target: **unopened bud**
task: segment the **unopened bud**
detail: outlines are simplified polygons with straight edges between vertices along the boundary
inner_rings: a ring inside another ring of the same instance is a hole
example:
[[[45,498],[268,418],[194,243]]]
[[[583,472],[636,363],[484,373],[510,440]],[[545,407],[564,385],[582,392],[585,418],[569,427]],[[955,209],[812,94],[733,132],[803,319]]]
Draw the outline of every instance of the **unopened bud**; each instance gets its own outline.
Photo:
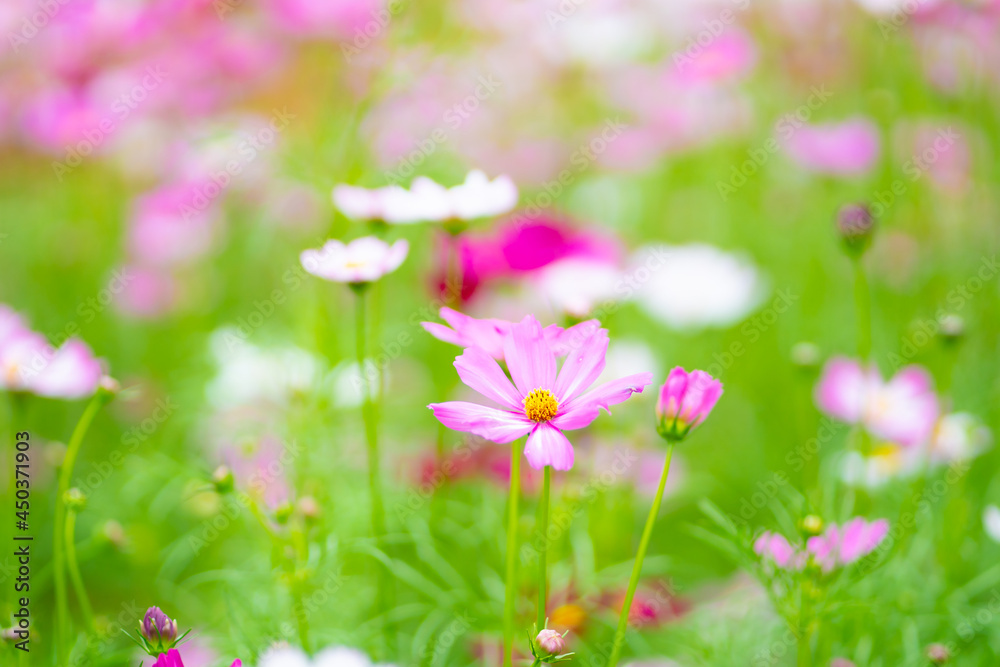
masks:
[[[868,206],[864,204],[850,204],[842,207],[837,216],[837,231],[849,253],[856,256],[862,255],[869,245],[874,231],[875,221]]]
[[[234,486],[234,477],[230,467],[221,464],[213,473],[212,480],[217,492],[221,494],[227,493],[233,490]]]
[[[551,655],[558,655],[564,653],[566,648],[566,644],[564,636],[555,630],[551,629],[543,629],[538,634],[536,638],[536,642],[541,649]]]
[[[145,614],[140,627],[141,633],[153,646],[164,646],[172,644],[177,637],[177,622],[171,619],[159,608],[154,606],[149,608]]]
[[[937,642],[926,647],[926,655],[931,662],[935,664],[946,664],[950,659],[951,655],[949,649],[944,645]]]
[[[815,515],[808,515],[802,519],[802,528],[803,532],[810,536],[819,535],[823,530],[823,523],[821,518]]]
[[[305,496],[298,501],[298,510],[302,517],[308,522],[312,522],[319,518],[321,510],[317,501],[312,496]]]
[[[790,356],[795,365],[805,368],[810,368],[815,367],[819,364],[821,357],[821,353],[819,348],[816,344],[809,342],[799,342],[792,347]]]
[[[64,495],[63,498],[66,505],[69,509],[77,512],[81,511],[86,505],[86,495],[79,489],[74,487],[67,490]]]
[[[956,314],[948,314],[940,321],[940,329],[941,335],[947,339],[952,340],[959,338],[964,334],[965,328],[964,319]]]

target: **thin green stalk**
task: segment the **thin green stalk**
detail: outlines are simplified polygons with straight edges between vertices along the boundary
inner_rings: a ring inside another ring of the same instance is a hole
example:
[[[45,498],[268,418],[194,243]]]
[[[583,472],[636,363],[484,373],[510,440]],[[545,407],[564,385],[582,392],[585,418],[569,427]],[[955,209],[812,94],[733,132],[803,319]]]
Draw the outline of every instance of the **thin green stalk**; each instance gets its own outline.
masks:
[[[506,580],[504,614],[504,647],[503,666],[508,667],[512,666],[512,657],[514,630],[514,620],[516,587],[515,583],[517,550],[517,532],[519,511],[518,507],[520,488],[520,449],[516,440],[511,446],[510,487],[508,501],[508,518],[506,556]]]
[[[853,259],[855,280],[855,286],[854,293],[857,324],[858,352],[860,358],[864,361],[868,360],[871,354],[872,343],[871,312],[872,307],[870,289],[861,257]]]
[[[548,519],[550,496],[551,466],[545,466],[543,472],[543,483],[539,511],[539,527],[541,546],[539,557],[538,584],[538,604],[536,630],[540,631],[544,627],[546,620],[547,582]]]
[[[66,516],[65,541],[66,562],[70,578],[88,630],[92,632],[96,632],[92,607],[89,600],[79,568],[76,554],[75,537],[75,526],[77,513],[74,509],[69,509]]]
[[[68,490],[75,462],[85,435],[97,413],[107,399],[99,389],[85,409],[76,425],[69,441],[58,479],[56,499],[53,542],[54,546],[54,585],[56,601],[56,651],[59,664],[63,664],[66,658],[65,653],[66,640],[69,627],[69,617],[67,593],[65,563],[66,508],[65,503],[65,495]]]
[[[376,548],[383,549],[386,530],[383,497],[381,483],[376,410],[372,397],[372,383],[365,367],[366,357],[366,287],[356,287],[356,334],[357,362],[363,381],[363,390],[362,415],[365,429],[368,459],[368,473],[372,529]],[[388,602],[389,589],[385,569],[378,565],[376,605],[379,616],[385,614],[390,606]],[[385,642],[389,643],[388,628],[384,628],[386,632]]]
[[[607,664],[608,667],[615,667],[618,661],[628,623],[629,613],[640,576],[643,562],[649,543],[656,518],[658,514],[671,462],[673,449],[673,443],[669,442],[666,459],[657,490],[640,542],[614,639],[611,656]]]

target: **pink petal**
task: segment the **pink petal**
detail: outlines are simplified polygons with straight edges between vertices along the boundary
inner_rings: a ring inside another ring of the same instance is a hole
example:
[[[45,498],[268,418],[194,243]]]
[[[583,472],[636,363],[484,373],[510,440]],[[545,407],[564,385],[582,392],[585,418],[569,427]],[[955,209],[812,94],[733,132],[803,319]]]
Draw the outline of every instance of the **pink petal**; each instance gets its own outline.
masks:
[[[820,410],[836,418],[849,423],[857,423],[862,416],[868,382],[864,371],[857,362],[839,356],[829,361],[826,365],[816,390],[815,400]]]
[[[691,423],[693,427],[702,423],[714,407],[723,392],[722,384],[706,372],[699,370],[694,370],[689,376],[687,386],[682,403],[680,418]]]
[[[873,434],[905,446],[915,446],[923,443],[930,437],[939,415],[939,407],[937,398],[933,391],[931,378],[925,370],[916,366],[910,366],[902,370],[880,390],[878,405],[869,405],[867,425]]]
[[[602,384],[583,395],[572,399],[565,408],[565,412],[602,407],[610,413],[610,407],[626,400],[634,393],[641,393],[645,387],[653,382],[652,372],[644,372]]]
[[[569,401],[576,395],[590,387],[597,379],[605,368],[605,358],[609,341],[607,330],[599,329],[585,342],[581,348],[570,351],[563,363],[555,383],[554,392],[560,403]]]
[[[533,316],[528,315],[519,323],[511,327],[510,335],[504,339],[504,356],[512,378],[522,395],[526,395],[536,388],[551,389],[556,378],[556,360],[546,341],[540,324]]]
[[[465,384],[492,400],[516,411],[523,411],[522,398],[494,359],[483,350],[477,347],[469,347],[457,358],[454,363],[460,377]]]
[[[545,328],[546,337],[554,354],[558,357],[566,356],[571,351],[581,348],[600,327],[600,322],[594,318],[577,324],[564,330],[556,325],[551,325]]]
[[[470,432],[491,441],[501,444],[509,443],[529,432],[535,423],[523,415],[471,403],[455,401],[429,405],[435,416],[446,426],[455,430]]]
[[[436,338],[444,342],[464,347],[470,343],[458,332],[439,323],[429,322],[422,322],[421,325],[426,331]]]
[[[76,339],[70,339],[59,348],[41,371],[30,384],[33,392],[42,396],[61,398],[81,398],[93,394],[102,375],[102,367],[86,344]]]
[[[574,461],[574,453],[572,445],[559,429],[548,423],[539,423],[532,431],[527,441],[524,452],[529,463],[535,470],[542,470],[547,464],[556,470],[563,471],[571,469]]]
[[[584,406],[574,407],[564,410],[561,408],[556,416],[549,422],[554,426],[562,430],[577,430],[586,427],[600,415],[600,408],[595,405],[586,405]]]

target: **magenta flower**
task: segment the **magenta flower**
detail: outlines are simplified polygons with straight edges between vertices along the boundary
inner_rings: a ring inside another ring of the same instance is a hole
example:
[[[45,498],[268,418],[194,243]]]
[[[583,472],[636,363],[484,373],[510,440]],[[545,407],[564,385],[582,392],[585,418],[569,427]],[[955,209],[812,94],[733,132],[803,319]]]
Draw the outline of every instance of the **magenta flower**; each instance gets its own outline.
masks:
[[[857,361],[839,357],[828,361],[816,389],[815,398],[818,408],[831,416],[851,424],[860,424],[872,435],[903,446],[918,446],[930,437],[939,413],[939,407],[929,374],[922,367],[910,366],[902,369],[888,382],[884,382],[874,365],[865,370]]]
[[[478,319],[463,314],[450,308],[444,307],[439,310],[439,315],[450,327],[438,323],[428,322],[421,323],[424,329],[437,339],[463,347],[479,347],[495,359],[502,360],[504,356],[504,338],[509,334],[514,323],[504,320],[491,318],[485,319]],[[601,326],[597,320],[589,320],[565,329],[556,325],[549,325],[543,329],[543,333],[553,352],[558,357],[565,356],[572,349],[578,348],[585,341]]]
[[[878,130],[868,119],[855,118],[843,122],[809,125],[795,128],[779,122],[778,133],[791,133],[786,137],[782,137],[784,150],[795,163],[809,171],[844,176],[860,175],[870,170],[878,159],[880,152],[880,140]]]
[[[675,367],[669,374],[665,383],[661,388],[656,407],[658,430],[661,436],[670,441],[679,441],[706,419],[723,393],[723,384],[704,371],[696,370],[689,374],[681,367]]]
[[[321,249],[309,249],[302,252],[300,257],[302,266],[307,272],[330,281],[354,284],[365,284],[376,280],[398,268],[406,258],[409,248],[407,240],[398,240],[390,246],[385,241],[371,236],[356,239],[346,244],[336,240],[328,240]]]
[[[610,412],[610,406],[622,402],[652,382],[652,373],[640,373],[606,383],[587,391],[604,369],[608,338],[606,329],[597,329],[580,347],[567,357],[557,375],[556,356],[539,322],[531,315],[512,327],[503,344],[504,356],[513,384],[490,354],[480,347],[470,346],[455,360],[455,367],[464,383],[503,407],[499,408],[457,401],[429,405],[436,417],[449,428],[468,432],[504,445],[530,433],[524,451],[530,465],[539,470],[550,464],[555,470],[569,470],[574,462],[573,447],[562,431],[585,428],[599,415],[601,407]]]
[[[175,648],[171,648],[165,653],[161,653],[155,663],[151,667],[184,667],[180,652]],[[242,661],[238,659],[232,663],[231,667],[242,667]]]

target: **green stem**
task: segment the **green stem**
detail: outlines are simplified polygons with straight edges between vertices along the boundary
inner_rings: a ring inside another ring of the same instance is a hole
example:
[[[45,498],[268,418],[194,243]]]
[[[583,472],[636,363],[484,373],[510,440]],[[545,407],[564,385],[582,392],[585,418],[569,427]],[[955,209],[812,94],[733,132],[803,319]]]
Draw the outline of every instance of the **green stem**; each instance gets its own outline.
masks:
[[[539,559],[538,582],[538,603],[536,631],[540,631],[545,626],[546,618],[547,582],[547,561],[548,539],[547,535],[550,494],[551,466],[545,466],[543,472],[543,483],[539,509],[539,529],[541,544]]]
[[[368,459],[368,473],[372,529],[376,548],[383,549],[386,529],[380,472],[380,461],[378,445],[377,416],[372,396],[372,383],[365,367],[366,357],[366,287],[356,287],[356,338],[358,370],[362,377],[364,395],[362,405],[362,415],[365,429]],[[389,607],[387,600],[388,592],[385,569],[379,565],[377,585],[377,608],[379,615],[385,614]],[[386,642],[390,641],[386,627]]]
[[[667,455],[653,504],[649,513],[640,542],[614,639],[611,656],[606,667],[613,667],[617,664],[627,627],[630,610],[641,572],[643,562],[651,536],[654,524],[658,514],[665,486],[668,476],[673,450],[673,444],[671,441],[668,445]]]
[[[862,361],[868,360],[871,354],[872,343],[871,316],[872,305],[869,286],[861,256],[853,260],[855,279],[855,287],[854,291],[856,315],[858,332],[858,354]]]
[[[76,425],[69,441],[59,475],[55,503],[54,540],[54,584],[57,610],[56,619],[56,647],[58,663],[62,665],[65,661],[64,651],[69,625],[69,617],[67,593],[65,563],[66,509],[64,496],[68,490],[75,462],[85,435],[97,413],[105,402],[105,398],[99,390],[88,404]]]
[[[516,586],[515,582],[517,550],[517,532],[519,513],[518,509],[520,488],[520,449],[516,440],[511,446],[510,485],[508,503],[508,518],[506,556],[506,578],[504,616],[504,647],[503,666],[508,667],[512,666],[512,659]]]
[[[70,578],[88,629],[92,632],[96,632],[92,608],[84,584],[79,568],[76,555],[75,536],[75,526],[77,514],[73,509],[68,509],[66,518],[65,541],[66,562]]]

